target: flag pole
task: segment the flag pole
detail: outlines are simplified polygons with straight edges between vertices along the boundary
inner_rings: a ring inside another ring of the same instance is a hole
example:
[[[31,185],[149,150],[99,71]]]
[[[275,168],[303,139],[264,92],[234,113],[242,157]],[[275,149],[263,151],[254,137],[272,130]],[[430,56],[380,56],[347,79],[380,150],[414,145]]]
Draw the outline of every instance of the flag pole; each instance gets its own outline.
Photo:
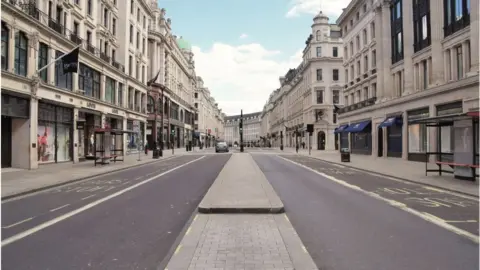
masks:
[[[41,71],[42,71],[47,68],[52,64],[59,60],[60,60],[64,57],[77,49],[81,47],[81,44],[80,44],[70,51],[55,59],[51,62],[41,68],[36,71],[37,76]]]

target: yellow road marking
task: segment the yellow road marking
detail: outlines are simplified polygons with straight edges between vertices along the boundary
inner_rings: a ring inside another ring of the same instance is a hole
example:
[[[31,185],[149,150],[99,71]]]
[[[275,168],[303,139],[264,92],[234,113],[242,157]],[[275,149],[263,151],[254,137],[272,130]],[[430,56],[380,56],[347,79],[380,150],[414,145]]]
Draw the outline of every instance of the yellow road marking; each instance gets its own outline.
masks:
[[[182,244],[178,245],[174,253],[176,255],[181,249],[182,245],[180,245]]]
[[[186,232],[185,235],[188,235],[190,233],[191,229],[191,227],[189,227]]]

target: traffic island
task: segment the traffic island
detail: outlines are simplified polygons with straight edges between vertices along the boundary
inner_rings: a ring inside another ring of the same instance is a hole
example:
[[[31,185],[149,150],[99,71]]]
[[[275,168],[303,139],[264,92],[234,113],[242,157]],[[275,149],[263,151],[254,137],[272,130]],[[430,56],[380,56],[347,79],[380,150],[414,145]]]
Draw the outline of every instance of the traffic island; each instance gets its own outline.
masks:
[[[198,210],[201,213],[218,213],[226,214],[235,213],[276,214],[284,212],[284,205],[263,173],[249,153],[240,154],[234,153],[224,167],[199,205]]]

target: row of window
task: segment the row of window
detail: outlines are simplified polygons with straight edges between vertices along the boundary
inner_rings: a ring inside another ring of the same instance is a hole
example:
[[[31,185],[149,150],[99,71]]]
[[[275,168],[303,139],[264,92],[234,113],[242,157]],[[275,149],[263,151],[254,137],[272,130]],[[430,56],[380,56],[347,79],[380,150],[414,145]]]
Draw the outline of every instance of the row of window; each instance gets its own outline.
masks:
[[[316,47],[316,57],[322,57],[322,48],[323,47],[320,46]],[[339,57],[338,54],[338,47],[333,47],[332,50],[332,57]]]
[[[417,52],[431,45],[430,5],[430,0],[414,0],[412,8],[413,15],[414,47],[414,51]],[[470,24],[470,0],[443,0],[444,14],[444,37],[448,36],[464,28]],[[391,7],[391,31],[392,35],[391,39],[392,59],[392,63],[395,63],[403,59],[404,54],[403,27],[403,13],[402,0],[395,0]]]
[[[347,85],[349,81],[354,81],[355,77],[359,78],[361,76],[362,72],[362,63],[360,58],[359,60],[357,60],[356,65],[354,64],[353,63],[350,67],[350,71],[349,73],[349,69],[345,69],[345,82]],[[370,67],[368,55],[364,55],[363,60],[363,73],[367,73],[368,72]],[[376,50],[372,50],[371,53],[371,69],[376,68]]]
[[[333,69],[332,72],[332,79],[334,82],[339,81],[339,69]],[[323,69],[316,69],[316,80],[319,81],[323,81]]]
[[[142,32],[137,29],[136,36],[136,48],[138,49],[142,48],[142,53],[144,54],[146,53],[146,49],[147,41],[146,37],[140,37],[141,33]],[[130,44],[133,44],[134,42],[134,35],[135,29],[134,25],[131,24],[130,26],[129,33],[129,40]]]
[[[349,45],[350,49],[350,54],[348,53],[349,51],[346,45],[344,48],[344,59],[347,59],[354,56],[354,54],[361,51],[363,47],[362,47],[360,39],[360,35],[357,35],[355,38],[356,50],[354,50],[354,42],[350,41]],[[368,42],[368,37],[367,28],[366,28],[362,30],[362,34],[363,46],[367,46]],[[372,41],[375,37],[375,23],[373,22],[371,23],[370,24],[370,38]]]
[[[324,99],[324,90],[316,90],[316,103],[319,104],[324,104],[325,100]],[[332,90],[332,104],[340,104],[340,90]]]
[[[377,88],[376,83],[372,83],[371,87],[370,88],[370,92],[368,86],[363,87],[363,89],[359,89],[354,92],[355,93],[350,93],[350,95],[346,95],[344,96],[344,100],[345,106],[351,105],[367,100],[371,98],[375,98],[377,95],[376,90],[377,92]]]

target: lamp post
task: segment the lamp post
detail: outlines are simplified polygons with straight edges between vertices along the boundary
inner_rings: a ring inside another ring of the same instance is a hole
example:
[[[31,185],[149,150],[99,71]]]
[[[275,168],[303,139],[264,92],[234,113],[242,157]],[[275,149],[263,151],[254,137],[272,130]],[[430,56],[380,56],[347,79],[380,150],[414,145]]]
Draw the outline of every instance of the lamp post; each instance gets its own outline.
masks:
[[[159,111],[161,112],[161,116],[160,135],[160,143],[159,156],[162,157],[163,155],[163,139],[164,121],[164,98],[163,100],[164,93],[164,89],[162,85],[161,89],[161,93],[160,102],[161,109]],[[156,113],[155,116],[156,118]],[[157,139],[158,141],[158,136]],[[155,120],[156,122],[156,119]]]
[[[241,110],[240,127],[239,126],[240,134],[240,152],[244,152],[243,141],[243,110]]]

